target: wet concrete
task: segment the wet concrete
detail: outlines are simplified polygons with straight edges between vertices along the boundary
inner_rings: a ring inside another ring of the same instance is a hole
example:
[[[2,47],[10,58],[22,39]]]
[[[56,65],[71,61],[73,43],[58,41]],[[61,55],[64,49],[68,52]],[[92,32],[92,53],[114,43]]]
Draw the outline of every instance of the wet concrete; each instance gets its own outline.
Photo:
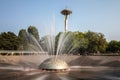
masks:
[[[21,70],[15,70],[8,68],[10,69],[0,69],[0,80],[27,80],[25,79],[30,80],[120,80],[120,68],[112,68],[96,67],[86,67],[84,68],[73,68],[69,71],[63,72],[52,72],[48,71],[36,70],[38,69],[34,70],[27,71]]]

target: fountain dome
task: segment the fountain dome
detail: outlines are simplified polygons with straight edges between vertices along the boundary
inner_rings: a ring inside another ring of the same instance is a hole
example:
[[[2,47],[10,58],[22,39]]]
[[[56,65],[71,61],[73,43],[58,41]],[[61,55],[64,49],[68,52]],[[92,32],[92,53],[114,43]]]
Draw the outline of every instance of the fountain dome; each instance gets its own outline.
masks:
[[[55,71],[64,70],[62,71],[67,70],[68,70],[68,64],[64,61],[57,58],[49,58],[44,61],[39,65],[39,69],[51,71],[51,70]]]

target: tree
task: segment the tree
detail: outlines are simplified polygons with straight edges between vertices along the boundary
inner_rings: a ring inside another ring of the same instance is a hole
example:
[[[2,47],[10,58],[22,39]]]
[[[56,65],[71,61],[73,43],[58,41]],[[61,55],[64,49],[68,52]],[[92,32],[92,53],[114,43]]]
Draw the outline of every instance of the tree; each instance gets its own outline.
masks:
[[[25,29],[21,29],[19,32],[18,37],[20,41],[19,48],[19,50],[26,50],[27,48],[28,42],[27,33]]]
[[[37,41],[39,41],[39,34],[37,28],[34,26],[29,26],[28,28],[28,32],[34,36]]]
[[[37,29],[33,26],[29,26],[28,29],[28,33],[25,29],[21,29],[19,32],[19,37],[21,44],[20,42],[19,48],[20,50],[24,50],[35,51],[41,51],[42,49],[40,46],[39,41],[39,37]]]
[[[120,50],[120,41],[113,40],[108,43],[107,51],[110,52],[117,53],[118,52],[119,54]]]
[[[74,47],[73,40],[74,40],[73,35],[74,37],[73,32],[67,32],[65,33],[62,32],[58,33],[58,35],[56,37],[55,43],[56,45],[55,49],[57,50],[56,53],[58,54],[62,54],[60,53],[64,54],[68,54],[72,53],[73,49],[74,51]]]
[[[8,33],[4,32],[0,34],[0,49],[5,50],[17,50],[18,49],[19,41],[18,37],[12,32],[6,32]]]
[[[85,38],[85,34],[81,32],[74,32],[74,46],[76,50],[76,52],[80,53],[81,54],[85,54],[86,51],[87,53],[86,49],[87,51],[88,45],[88,40],[89,39]]]
[[[88,49],[87,50],[91,53],[101,52],[105,52],[106,51],[107,43],[106,39],[105,39],[103,34],[101,33],[94,32],[88,31],[89,32],[85,33],[85,35],[89,42]]]

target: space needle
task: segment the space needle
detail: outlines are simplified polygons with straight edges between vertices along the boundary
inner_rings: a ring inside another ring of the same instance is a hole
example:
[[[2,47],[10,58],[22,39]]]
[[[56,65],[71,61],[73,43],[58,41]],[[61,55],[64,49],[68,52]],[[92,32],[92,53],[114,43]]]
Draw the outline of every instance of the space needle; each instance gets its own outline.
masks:
[[[65,32],[69,31],[68,30],[68,17],[72,12],[72,11],[68,9],[65,9],[61,11],[61,15],[62,13],[65,17],[64,20]]]

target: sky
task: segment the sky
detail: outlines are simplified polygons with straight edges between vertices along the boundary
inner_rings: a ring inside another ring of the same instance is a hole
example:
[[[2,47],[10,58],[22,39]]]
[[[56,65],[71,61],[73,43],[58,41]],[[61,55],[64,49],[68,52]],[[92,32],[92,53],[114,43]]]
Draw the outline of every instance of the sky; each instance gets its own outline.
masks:
[[[86,32],[89,30],[95,32],[100,32],[104,34],[107,41],[116,40],[120,41],[120,0],[0,0],[0,33],[2,32],[6,32],[10,31],[16,33],[14,34],[18,35],[20,29],[26,29],[31,25],[36,26],[39,32],[39,35],[42,36],[45,34],[43,33],[47,33],[46,29],[49,30],[51,26],[55,26],[55,32],[56,34],[59,32],[64,32],[64,16],[60,13],[61,11],[62,10],[66,8],[70,9],[72,12],[72,13],[69,17],[69,22],[68,27],[69,31],[75,31]]]

